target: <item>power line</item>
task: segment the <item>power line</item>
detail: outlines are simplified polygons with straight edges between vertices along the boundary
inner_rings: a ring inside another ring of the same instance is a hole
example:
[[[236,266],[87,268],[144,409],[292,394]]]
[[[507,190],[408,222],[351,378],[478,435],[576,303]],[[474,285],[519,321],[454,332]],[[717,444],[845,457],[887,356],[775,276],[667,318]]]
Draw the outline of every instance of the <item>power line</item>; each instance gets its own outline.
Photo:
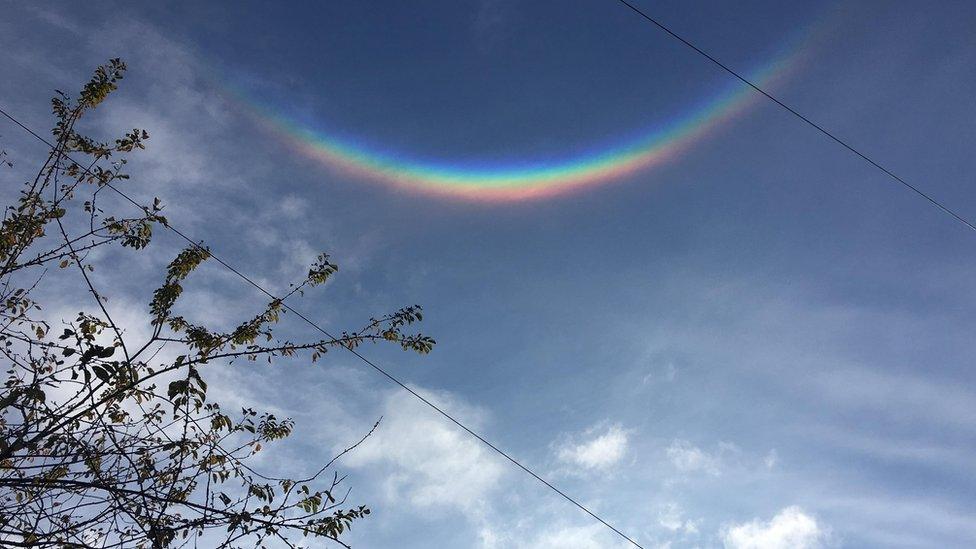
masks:
[[[343,347],[376,371],[478,440],[553,491],[608,528],[638,549],[645,549],[640,544],[578,501],[549,482],[506,452],[461,422],[407,385],[399,379],[354,349],[345,346]],[[296,309],[279,299],[252,279],[222,259],[210,250],[205,250],[203,246],[169,223],[165,223],[165,227],[197,249],[208,251],[210,257],[234,274],[273,300],[279,301],[282,305],[320,333],[333,340],[337,338]],[[52,149],[54,145],[0,107],[1,114]],[[104,185],[142,211],[148,212],[147,208],[110,183]],[[94,176],[90,169],[75,161],[66,153],[61,154],[79,166],[84,172]]]
[[[720,61],[643,11],[627,0],[617,0],[622,4],[641,17],[705,58],[768,99],[868,163],[944,212],[969,228],[976,231],[976,225],[966,219],[933,197],[894,173],[889,169],[860,151],[819,124],[813,121]]]

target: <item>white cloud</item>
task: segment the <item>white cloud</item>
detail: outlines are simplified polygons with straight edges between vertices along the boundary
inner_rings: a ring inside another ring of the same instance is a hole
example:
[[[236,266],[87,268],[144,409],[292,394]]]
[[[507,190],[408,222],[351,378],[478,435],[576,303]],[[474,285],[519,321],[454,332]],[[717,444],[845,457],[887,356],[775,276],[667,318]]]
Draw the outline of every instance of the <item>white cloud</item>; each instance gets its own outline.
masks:
[[[733,549],[814,549],[824,546],[827,536],[827,530],[814,518],[798,507],[792,506],[782,510],[770,520],[765,522],[758,519],[726,528],[723,541],[726,548]]]
[[[667,503],[662,508],[658,514],[658,521],[659,525],[673,533],[681,533],[691,535],[698,533],[698,521],[684,518],[681,507],[675,503]]]
[[[676,469],[683,472],[695,472],[700,471],[715,475],[720,475],[720,460],[717,456],[710,454],[695,446],[691,442],[684,440],[676,439],[672,443],[666,450],[668,458]]]
[[[482,512],[488,501],[488,496],[498,485],[505,471],[502,463],[483,445],[445,420],[409,394],[399,391],[389,395],[384,402],[383,420],[378,430],[361,446],[349,455],[346,464],[354,467],[387,466],[386,482],[387,496],[393,501],[405,498],[415,505],[424,507],[437,506],[455,507],[470,513]],[[446,393],[436,393],[415,389],[440,407],[449,411],[468,425],[476,425],[484,421],[486,412],[463,403],[456,397]]]
[[[767,469],[772,469],[778,464],[779,460],[778,453],[776,449],[771,449],[764,458],[763,462]]]
[[[628,443],[628,433],[618,424],[608,426],[601,434],[597,428],[588,429],[580,438],[584,439],[577,442],[568,442],[558,449],[557,456],[559,460],[587,469],[605,469],[619,462],[626,452]]]
[[[613,538],[611,533],[601,524],[594,524],[585,526],[568,526],[553,528],[544,531],[529,542],[515,546],[525,549],[603,549],[609,547],[618,547],[623,546],[621,542]]]

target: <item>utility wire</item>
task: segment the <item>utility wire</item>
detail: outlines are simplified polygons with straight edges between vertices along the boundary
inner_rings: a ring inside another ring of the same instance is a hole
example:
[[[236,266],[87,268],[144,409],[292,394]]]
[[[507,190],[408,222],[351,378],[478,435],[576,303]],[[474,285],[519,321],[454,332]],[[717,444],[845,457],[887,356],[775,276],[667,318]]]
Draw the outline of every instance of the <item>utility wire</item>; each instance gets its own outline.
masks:
[[[933,197],[894,173],[889,169],[860,151],[819,124],[813,121],[737,72],[677,33],[627,0],[617,0],[622,4],[641,17],[705,58],[751,88],[846,149],[862,159],[933,205],[969,228],[976,231],[976,225],[963,217]]]
[[[602,524],[638,549],[645,549],[640,544],[578,501],[546,480],[506,452],[417,392],[393,375],[353,348],[342,346],[347,350],[377,372],[422,402],[448,420],[484,444],[492,450]],[[279,301],[282,305],[320,333],[333,340],[338,339],[302,313],[278,298],[245,274],[219,257],[212,250],[206,250],[203,246],[169,223],[163,225],[196,249],[208,252],[211,257],[228,270],[271,299]],[[0,114],[54,150],[54,145],[0,107]],[[110,183],[104,185],[143,212],[148,212],[147,208]],[[90,169],[75,161],[64,152],[63,156],[77,165],[86,173],[93,175]]]

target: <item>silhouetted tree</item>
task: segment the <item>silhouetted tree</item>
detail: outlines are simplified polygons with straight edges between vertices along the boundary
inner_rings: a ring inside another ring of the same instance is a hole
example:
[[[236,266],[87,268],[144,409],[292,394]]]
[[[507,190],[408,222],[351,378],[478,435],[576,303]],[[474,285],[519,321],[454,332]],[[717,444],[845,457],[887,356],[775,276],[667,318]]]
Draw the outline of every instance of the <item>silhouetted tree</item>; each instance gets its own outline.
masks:
[[[273,330],[284,310],[281,302],[325,281],[339,268],[324,254],[318,257],[302,282],[227,333],[214,330],[172,312],[190,276],[211,254],[203,245],[187,247],[170,262],[160,286],[149,295],[150,336],[136,344],[123,338],[124,327],[110,314],[92,274],[91,251],[113,245],[144,251],[157,228],[168,224],[158,199],[136,216],[109,215],[97,200],[106,187],[126,184],[125,156],[145,147],[147,131],[135,129],[109,144],[79,134],[74,127],[81,117],[102,103],[116,88],[126,69],[118,58],[99,68],[74,101],[61,91],[53,99],[54,145],[38,172],[6,211],[0,229],[0,361],[5,363],[5,379],[0,395],[0,545],[15,547],[135,547],[300,545],[305,537],[346,545],[339,539],[352,523],[370,513],[366,507],[346,505],[338,473],[327,474],[335,459],[307,479],[278,478],[274,471],[260,472],[248,462],[263,446],[292,434],[293,421],[247,408],[231,414],[207,399],[206,370],[237,360],[272,359],[304,353],[313,361],[338,348],[385,340],[424,354],[431,350],[434,340],[402,330],[422,318],[418,305],[369,321],[364,328],[334,338],[295,344],[277,337]],[[92,309],[55,328],[44,320],[36,295],[46,269],[58,267],[76,273],[92,301]]]

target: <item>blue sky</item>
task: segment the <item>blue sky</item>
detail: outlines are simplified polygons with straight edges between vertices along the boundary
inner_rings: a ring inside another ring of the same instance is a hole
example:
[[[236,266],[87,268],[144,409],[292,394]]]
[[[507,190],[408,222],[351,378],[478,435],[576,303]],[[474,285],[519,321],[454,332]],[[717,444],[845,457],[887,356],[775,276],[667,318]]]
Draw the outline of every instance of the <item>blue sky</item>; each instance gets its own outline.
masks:
[[[330,328],[342,329],[380,312],[419,302],[427,313],[424,329],[440,342],[431,356],[419,358],[376,346],[366,353],[649,547],[958,547],[976,545],[973,458],[976,447],[976,387],[971,373],[976,235],[768,102],[759,102],[664,165],[564,197],[500,204],[449,200],[397,189],[325,167],[277,138],[230,89],[245,89],[265,108],[370,147],[460,163],[564,157],[613,144],[672,120],[734,83],[723,73],[614,2],[471,2],[199,5],[6,5],[0,28],[3,105],[37,128],[49,126],[47,99],[54,88],[75,89],[98,63],[119,55],[131,66],[121,91],[88,121],[88,130],[106,136],[134,126],[150,130],[149,150],[132,162],[133,193],[162,198],[172,221],[272,288],[284,288],[320,250],[330,252],[343,269],[335,281],[297,306]],[[749,73],[783,48],[801,42],[796,69],[774,88],[775,94],[968,217],[976,217],[975,171],[976,7],[962,3],[665,2],[640,5],[730,65]],[[375,509],[348,539],[357,547],[617,547],[605,529],[346,356],[317,365],[240,366],[211,372],[215,393],[228,402],[251,400],[297,418],[297,439],[263,456],[267,464],[304,472],[363,434],[381,414],[385,418],[376,436],[342,462],[355,499]],[[179,243],[162,234],[151,256],[108,255],[98,276],[116,288],[112,304],[139,324],[152,280]],[[188,313],[220,325],[252,312],[259,295],[210,265],[187,301]],[[41,150],[8,124],[0,126],[3,143],[25,174]],[[313,335],[299,324],[286,325],[297,337]],[[53,290],[71,312],[71,292]]]

